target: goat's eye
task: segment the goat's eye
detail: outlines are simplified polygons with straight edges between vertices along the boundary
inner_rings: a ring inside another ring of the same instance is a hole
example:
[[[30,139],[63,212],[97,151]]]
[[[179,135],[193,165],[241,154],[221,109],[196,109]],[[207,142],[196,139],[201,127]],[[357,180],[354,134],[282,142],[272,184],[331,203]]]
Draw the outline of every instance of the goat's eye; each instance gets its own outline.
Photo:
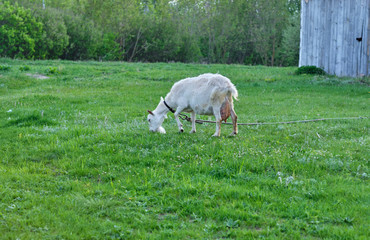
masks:
[[[148,122],[150,122],[150,119],[148,119]]]

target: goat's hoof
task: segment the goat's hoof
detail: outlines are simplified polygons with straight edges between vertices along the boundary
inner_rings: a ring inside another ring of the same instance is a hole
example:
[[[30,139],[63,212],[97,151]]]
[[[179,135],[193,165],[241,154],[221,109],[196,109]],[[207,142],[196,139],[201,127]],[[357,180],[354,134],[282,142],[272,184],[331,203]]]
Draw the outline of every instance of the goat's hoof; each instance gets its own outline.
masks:
[[[213,134],[215,135],[212,135],[212,137],[219,137],[221,136],[217,134]]]
[[[196,133],[196,130],[191,130],[190,132],[191,134]]]
[[[238,133],[237,132],[233,132],[228,136],[236,136]]]
[[[182,128],[178,131],[181,133],[185,132],[184,131],[184,129]]]

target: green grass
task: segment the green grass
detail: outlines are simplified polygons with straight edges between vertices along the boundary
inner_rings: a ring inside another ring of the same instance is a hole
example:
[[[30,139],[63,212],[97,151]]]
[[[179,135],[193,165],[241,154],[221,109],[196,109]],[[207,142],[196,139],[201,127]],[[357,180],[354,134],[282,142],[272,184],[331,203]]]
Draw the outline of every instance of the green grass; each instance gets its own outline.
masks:
[[[169,113],[164,125],[168,134],[149,133],[145,110],[155,108],[161,96],[165,96],[175,82],[183,78],[209,72],[218,72],[230,78],[239,91],[239,101],[234,103],[240,122],[267,122],[322,118],[363,116],[369,118],[369,78],[357,79],[322,76],[294,75],[296,68],[270,68],[261,66],[170,64],[76,62],[60,61],[27,61],[0,59],[0,66],[10,66],[9,71],[0,71],[0,231],[2,239],[248,239],[256,238],[279,239],[365,239],[370,235],[369,142],[370,119],[331,121],[289,125],[239,126],[239,135],[233,138],[227,137],[233,126],[222,125],[221,138],[212,138],[215,126],[211,124],[197,125],[197,134],[189,134],[191,127],[189,123],[184,123],[185,133],[179,135],[173,115]],[[27,75],[48,75],[50,79],[37,79]]]

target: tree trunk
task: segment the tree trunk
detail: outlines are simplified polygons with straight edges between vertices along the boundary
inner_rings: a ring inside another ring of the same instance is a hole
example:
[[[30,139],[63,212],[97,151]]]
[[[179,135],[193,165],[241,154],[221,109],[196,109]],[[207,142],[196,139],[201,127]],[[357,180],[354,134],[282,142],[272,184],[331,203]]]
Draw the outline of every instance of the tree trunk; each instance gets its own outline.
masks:
[[[272,51],[271,62],[271,66],[274,66],[275,54],[275,48],[276,40],[275,36],[273,36],[272,47]]]
[[[130,58],[129,57],[129,62],[131,62],[136,53],[137,47],[138,42],[141,36],[141,32],[142,34],[141,30],[142,28],[140,27],[138,31],[136,40],[133,51]]]

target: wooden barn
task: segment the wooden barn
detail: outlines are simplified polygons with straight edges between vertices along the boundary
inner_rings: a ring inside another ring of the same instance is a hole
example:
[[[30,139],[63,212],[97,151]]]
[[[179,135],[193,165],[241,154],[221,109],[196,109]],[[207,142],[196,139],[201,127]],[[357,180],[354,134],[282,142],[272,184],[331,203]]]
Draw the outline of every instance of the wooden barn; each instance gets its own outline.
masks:
[[[368,76],[370,72],[369,54],[370,50],[370,0],[301,0],[301,16],[300,49],[299,66],[312,65],[323,68],[327,73],[339,76],[349,76],[353,77]]]

